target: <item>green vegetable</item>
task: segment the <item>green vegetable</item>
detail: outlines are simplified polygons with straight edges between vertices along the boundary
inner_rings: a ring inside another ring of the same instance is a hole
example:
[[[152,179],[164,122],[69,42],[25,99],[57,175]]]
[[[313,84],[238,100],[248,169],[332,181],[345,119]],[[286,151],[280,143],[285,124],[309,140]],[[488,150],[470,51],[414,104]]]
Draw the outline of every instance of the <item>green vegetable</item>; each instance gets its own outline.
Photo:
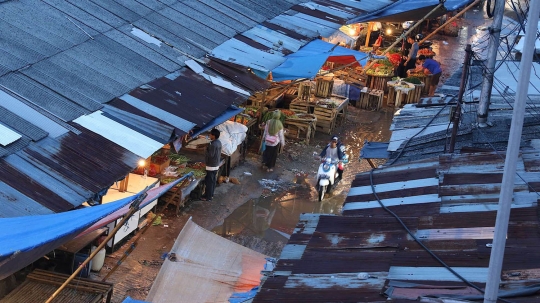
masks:
[[[415,77],[409,77],[402,80],[405,82],[407,82],[412,84],[416,84],[418,85],[423,83],[417,78]]]
[[[186,163],[190,161],[190,159],[184,155],[182,155],[178,154],[172,153],[168,156],[172,161],[174,161],[178,163]]]

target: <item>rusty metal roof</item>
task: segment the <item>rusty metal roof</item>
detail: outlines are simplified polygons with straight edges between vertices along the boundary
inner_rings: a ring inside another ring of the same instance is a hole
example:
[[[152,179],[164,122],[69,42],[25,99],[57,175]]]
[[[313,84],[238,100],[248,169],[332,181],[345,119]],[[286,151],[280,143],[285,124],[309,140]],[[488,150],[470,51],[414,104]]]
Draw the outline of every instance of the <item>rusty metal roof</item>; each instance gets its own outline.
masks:
[[[241,93],[265,90],[268,84],[253,76],[250,61],[256,54],[263,70],[284,60],[283,56],[295,51],[311,40],[336,30],[353,17],[391,4],[395,0],[357,1],[331,0],[275,0],[263,2],[252,0],[184,0],[148,2],[116,1],[70,2],[53,0],[0,1],[0,31],[2,35],[0,46],[0,120],[4,133],[11,133],[14,141],[0,147],[0,207],[0,217],[48,213],[68,210],[81,204],[95,193],[107,187],[133,169],[138,156],[149,154],[149,148],[137,148],[122,138],[104,133],[104,125],[114,125],[143,138],[150,148],[187,134],[193,127],[202,127],[233,105],[243,103],[248,97]],[[204,75],[197,74],[184,66],[187,59],[208,60]],[[234,91],[212,84],[217,82],[229,87],[213,75],[220,75],[240,87]],[[217,52],[223,60],[204,57]],[[107,150],[94,148],[108,146]]]
[[[303,214],[272,273],[268,274],[259,292],[253,302],[303,302],[383,302],[390,298],[397,302],[412,302],[423,296],[464,295],[481,295],[477,291],[454,276],[417,243],[388,211],[382,208],[373,193],[372,183],[381,202],[397,215],[414,235],[437,256],[476,286],[483,289],[488,268],[495,223],[498,198],[504,163],[504,154],[483,152],[466,154],[444,154],[439,157],[388,166],[375,170],[371,177],[369,172],[358,174],[353,181],[343,208],[343,216],[315,214]],[[534,284],[540,262],[538,248],[540,242],[538,208],[538,142],[532,142],[531,147],[523,148],[519,160],[503,266],[502,283],[514,289]],[[509,298],[514,302],[531,302],[540,300],[540,293]],[[368,279],[362,279],[359,273],[367,273]]]

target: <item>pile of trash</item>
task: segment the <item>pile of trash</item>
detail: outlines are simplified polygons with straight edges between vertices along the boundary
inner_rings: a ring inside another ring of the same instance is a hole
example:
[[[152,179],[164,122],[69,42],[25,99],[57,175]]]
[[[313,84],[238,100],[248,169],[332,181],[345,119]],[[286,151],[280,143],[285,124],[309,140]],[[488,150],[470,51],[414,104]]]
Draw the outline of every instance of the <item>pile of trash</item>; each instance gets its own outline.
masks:
[[[258,181],[263,187],[273,193],[280,191],[286,191],[298,185],[289,181],[280,180],[262,179]]]

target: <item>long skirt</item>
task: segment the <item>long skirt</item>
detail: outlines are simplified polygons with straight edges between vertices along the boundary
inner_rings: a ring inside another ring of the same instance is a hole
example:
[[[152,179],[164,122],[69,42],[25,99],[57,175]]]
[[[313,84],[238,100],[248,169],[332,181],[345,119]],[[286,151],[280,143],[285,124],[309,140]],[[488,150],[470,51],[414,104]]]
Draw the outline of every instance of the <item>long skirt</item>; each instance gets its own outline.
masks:
[[[267,145],[265,150],[263,154],[263,160],[265,164],[268,168],[274,168],[277,159],[279,147],[280,146],[279,144],[275,146],[269,146]]]

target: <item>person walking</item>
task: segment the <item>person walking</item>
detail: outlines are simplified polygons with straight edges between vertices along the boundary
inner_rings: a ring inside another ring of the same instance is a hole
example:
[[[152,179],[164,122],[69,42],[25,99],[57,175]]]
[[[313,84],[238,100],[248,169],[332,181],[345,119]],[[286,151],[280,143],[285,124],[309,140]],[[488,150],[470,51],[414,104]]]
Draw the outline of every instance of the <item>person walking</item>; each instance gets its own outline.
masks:
[[[282,152],[285,145],[285,141],[284,134],[283,125],[280,119],[282,113],[277,109],[273,114],[272,119],[268,120],[265,126],[263,136],[263,140],[265,140],[266,147],[263,153],[263,168],[266,167],[268,172],[272,172],[277,160],[278,152]]]
[[[201,199],[201,200],[206,201],[212,201],[217,181],[217,173],[220,166],[222,145],[220,141],[218,140],[220,136],[220,131],[216,129],[212,129],[210,132],[210,139],[211,141],[206,150],[205,161],[206,166],[205,187],[205,193]]]
[[[429,88],[429,93],[427,94],[431,97],[434,96],[435,90],[438,84],[442,73],[442,69],[440,65],[436,60],[428,58],[424,55],[420,55],[417,60],[418,62],[418,67],[413,70],[409,70],[415,73],[422,72],[427,75],[432,74],[431,84]]]

